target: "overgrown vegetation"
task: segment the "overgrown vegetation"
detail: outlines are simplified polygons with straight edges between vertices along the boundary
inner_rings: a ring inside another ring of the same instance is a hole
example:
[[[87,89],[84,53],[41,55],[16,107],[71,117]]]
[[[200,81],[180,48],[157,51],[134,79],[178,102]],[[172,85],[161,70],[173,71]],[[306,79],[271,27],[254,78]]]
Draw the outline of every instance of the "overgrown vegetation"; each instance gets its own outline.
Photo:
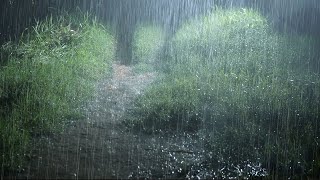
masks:
[[[163,57],[162,69],[167,73],[166,77],[152,87],[136,101],[136,108],[129,112],[130,116],[129,121],[134,125],[149,133],[185,131],[197,131],[207,138],[206,149],[214,153],[212,163],[217,163],[213,159],[217,159],[231,166],[244,165],[249,161],[264,166],[273,177],[290,176],[294,177],[304,175],[319,176],[320,160],[319,135],[320,93],[319,54],[317,50],[317,41],[311,37],[303,37],[295,35],[286,35],[273,32],[265,18],[255,11],[247,9],[241,9],[221,10],[217,9],[213,14],[185,23],[172,39]]]
[[[153,67],[155,62],[159,57],[158,55],[163,46],[165,38],[165,36],[164,32],[162,28],[157,26],[145,24],[140,24],[135,31],[134,35],[133,48],[133,61],[135,65],[135,71],[139,72],[143,72],[152,70]]]
[[[32,136],[39,134],[50,132],[56,132],[60,130],[64,124],[64,120],[71,118],[76,118],[81,116],[81,105],[91,97],[94,86],[94,82],[106,74],[110,64],[114,56],[114,39],[110,32],[97,22],[88,14],[84,15],[79,13],[74,15],[66,14],[57,18],[49,17],[44,21],[39,23],[23,34],[21,40],[17,43],[9,42],[2,46],[1,53],[7,58],[5,63],[0,69],[0,130],[1,134],[0,139],[0,149],[1,155],[0,160],[2,168],[15,169],[21,166],[27,153],[28,146],[28,142]]]

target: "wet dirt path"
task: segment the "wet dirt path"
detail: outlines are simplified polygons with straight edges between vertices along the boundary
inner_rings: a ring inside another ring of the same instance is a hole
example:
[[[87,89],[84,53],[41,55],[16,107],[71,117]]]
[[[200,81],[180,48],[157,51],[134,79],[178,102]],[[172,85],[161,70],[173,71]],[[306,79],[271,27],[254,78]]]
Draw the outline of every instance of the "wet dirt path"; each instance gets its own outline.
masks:
[[[113,76],[98,83],[96,88],[95,97],[93,101],[89,103],[85,109],[86,119],[70,123],[62,134],[51,136],[53,137],[44,137],[35,139],[31,156],[32,158],[23,175],[32,178],[70,178],[74,179],[81,178],[126,178],[134,166],[131,163],[131,157],[135,147],[132,143],[134,138],[130,133],[124,132],[124,129],[119,121],[125,110],[134,99],[138,95],[155,79],[156,73],[134,74],[131,67],[115,64],[113,64]]]
[[[96,88],[95,97],[84,109],[86,119],[72,122],[70,122],[65,131],[61,134],[34,139],[30,162],[25,168],[25,171],[19,176],[25,178],[54,179],[52,178],[73,179],[107,179],[150,178],[176,178],[181,177],[185,178],[192,168],[190,165],[195,164],[201,165],[208,153],[203,151],[203,140],[189,134],[163,135],[146,135],[142,133],[134,133],[127,130],[121,122],[125,113],[128,108],[132,107],[133,100],[147,88],[155,79],[158,74],[154,73],[134,74],[131,67],[113,64],[113,76],[98,83]]]

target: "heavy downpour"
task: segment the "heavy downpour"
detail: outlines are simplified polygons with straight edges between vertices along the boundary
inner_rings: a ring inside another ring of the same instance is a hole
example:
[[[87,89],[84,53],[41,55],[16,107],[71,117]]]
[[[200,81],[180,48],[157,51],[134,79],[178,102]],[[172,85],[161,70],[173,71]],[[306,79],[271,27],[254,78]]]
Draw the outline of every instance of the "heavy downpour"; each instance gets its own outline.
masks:
[[[320,179],[320,0],[1,0],[0,13],[0,167],[1,179],[206,179]]]

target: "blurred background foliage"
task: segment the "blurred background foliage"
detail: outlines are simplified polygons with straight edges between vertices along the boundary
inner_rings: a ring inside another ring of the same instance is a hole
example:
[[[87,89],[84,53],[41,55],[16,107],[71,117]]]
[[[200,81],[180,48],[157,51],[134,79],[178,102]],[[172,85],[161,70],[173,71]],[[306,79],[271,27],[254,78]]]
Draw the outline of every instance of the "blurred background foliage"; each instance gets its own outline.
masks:
[[[155,0],[135,0],[131,1],[121,0],[73,0],[69,1],[61,0],[2,0],[0,10],[0,44],[9,40],[16,40],[21,34],[25,30],[36,24],[36,22],[43,19],[50,14],[55,15],[60,14],[61,11],[72,11],[78,7],[84,12],[89,12],[105,23],[109,23],[117,33],[117,39],[119,43],[118,53],[119,59],[126,63],[132,63],[132,49],[133,33],[136,26],[142,22],[155,22],[166,29],[170,37],[185,20],[210,12],[216,6],[227,8],[232,7],[249,7],[259,11],[272,23],[269,23],[281,32],[312,34],[319,36],[318,30],[320,25],[319,18],[314,18],[320,15],[320,7],[316,0],[285,0],[281,1],[273,0],[266,1],[248,0],[177,0],[179,1],[163,0],[159,1]]]

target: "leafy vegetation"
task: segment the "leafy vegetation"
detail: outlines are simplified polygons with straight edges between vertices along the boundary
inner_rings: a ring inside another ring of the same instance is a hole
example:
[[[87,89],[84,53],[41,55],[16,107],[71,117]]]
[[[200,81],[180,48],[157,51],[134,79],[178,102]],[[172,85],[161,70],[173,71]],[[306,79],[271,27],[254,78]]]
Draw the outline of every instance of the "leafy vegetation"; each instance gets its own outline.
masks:
[[[1,133],[0,140],[0,151],[2,155],[0,159],[1,164],[6,168],[15,169],[22,164],[26,154],[30,137],[39,134],[48,132],[59,131],[66,119],[80,117],[81,113],[80,107],[82,103],[90,98],[94,87],[94,82],[106,74],[114,55],[114,37],[103,26],[98,23],[88,14],[84,15],[80,14],[72,15],[67,14],[56,18],[48,17],[45,21],[40,22],[25,33],[17,44],[9,42],[2,46],[1,50],[7,59],[5,64],[0,69],[0,129]]]
[[[140,24],[135,31],[134,35],[133,50],[133,61],[135,65],[135,70],[139,72],[143,72],[152,69],[153,65],[154,65],[155,61],[158,57],[159,52],[164,44],[165,36],[163,29],[154,25]]]
[[[319,64],[317,60],[319,56],[316,45],[317,41],[311,37],[303,37],[296,35],[287,35],[274,33],[265,18],[255,11],[247,9],[241,9],[221,10],[217,9],[214,13],[192,21],[185,23],[172,39],[163,57],[162,68],[167,73],[166,77],[152,87],[136,101],[136,108],[129,112],[132,117],[128,119],[133,125],[141,128],[146,132],[157,132],[164,131],[168,132],[196,130],[200,133],[205,132],[204,136],[207,140],[207,149],[215,153],[215,157],[231,165],[249,161],[260,163],[274,176],[290,176],[307,174],[316,175],[319,168],[319,152],[319,143],[320,127],[319,129],[320,85]]]

